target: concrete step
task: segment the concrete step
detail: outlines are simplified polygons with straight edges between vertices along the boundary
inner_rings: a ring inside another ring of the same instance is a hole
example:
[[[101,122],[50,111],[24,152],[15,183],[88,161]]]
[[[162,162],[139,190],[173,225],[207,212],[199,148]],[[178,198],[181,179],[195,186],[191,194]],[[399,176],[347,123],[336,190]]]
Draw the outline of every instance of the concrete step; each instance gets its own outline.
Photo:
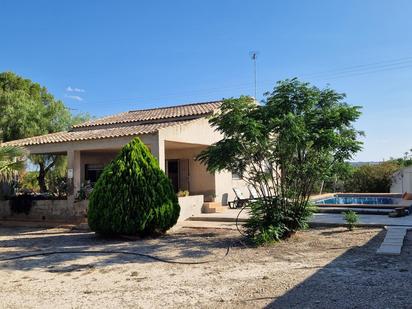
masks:
[[[178,228],[189,228],[206,229],[210,228],[215,229],[224,229],[237,230],[239,226],[240,228],[244,223],[239,222],[237,227],[235,222],[223,222],[203,221],[193,221],[189,220],[191,221],[184,221],[178,224]]]
[[[201,213],[220,213],[225,211],[225,208],[220,204],[222,203],[216,202],[205,202],[202,207],[201,211],[203,212]]]
[[[217,222],[236,222],[236,218],[234,217],[216,216],[212,217],[200,216],[193,216],[189,218],[185,221],[198,221]],[[248,220],[245,218],[240,218],[239,217],[238,222],[245,222]]]

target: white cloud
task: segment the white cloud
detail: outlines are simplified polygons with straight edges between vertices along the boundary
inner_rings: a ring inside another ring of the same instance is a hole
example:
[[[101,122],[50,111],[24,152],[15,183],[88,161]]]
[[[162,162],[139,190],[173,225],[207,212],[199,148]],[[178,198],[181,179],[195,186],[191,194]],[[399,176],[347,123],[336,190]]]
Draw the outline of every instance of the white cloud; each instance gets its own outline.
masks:
[[[83,93],[86,91],[83,89],[69,86],[67,88],[66,86],[66,91],[68,92],[72,92]]]
[[[78,101],[83,101],[83,98],[77,95],[67,95],[66,93],[65,97]]]

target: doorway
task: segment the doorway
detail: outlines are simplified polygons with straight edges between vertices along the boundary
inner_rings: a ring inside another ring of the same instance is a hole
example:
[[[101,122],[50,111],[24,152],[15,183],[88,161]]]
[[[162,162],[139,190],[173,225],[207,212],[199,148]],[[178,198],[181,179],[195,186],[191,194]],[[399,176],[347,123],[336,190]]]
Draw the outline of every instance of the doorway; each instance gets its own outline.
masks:
[[[167,160],[167,172],[168,176],[171,181],[173,188],[176,193],[179,191],[179,160]]]

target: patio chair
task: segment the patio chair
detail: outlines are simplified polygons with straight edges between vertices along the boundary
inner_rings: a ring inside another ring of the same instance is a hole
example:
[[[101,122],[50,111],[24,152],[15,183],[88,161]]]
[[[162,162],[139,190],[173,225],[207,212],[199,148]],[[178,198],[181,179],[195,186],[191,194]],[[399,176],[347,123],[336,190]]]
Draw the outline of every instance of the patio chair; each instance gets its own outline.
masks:
[[[270,197],[272,196],[269,192],[266,186],[263,186],[263,192],[264,196],[260,196],[255,188],[256,187],[250,186],[249,185],[248,189],[250,193],[250,199],[254,200],[263,199],[265,197]]]
[[[254,189],[256,188],[252,186],[248,186],[248,189],[250,193],[250,198],[253,199],[258,199],[260,198],[258,193],[256,189]]]
[[[246,204],[252,200],[253,199],[247,198],[245,198],[241,190],[237,188],[233,188],[234,194],[235,192],[235,197],[234,201],[228,202],[229,208],[237,208],[242,207]]]

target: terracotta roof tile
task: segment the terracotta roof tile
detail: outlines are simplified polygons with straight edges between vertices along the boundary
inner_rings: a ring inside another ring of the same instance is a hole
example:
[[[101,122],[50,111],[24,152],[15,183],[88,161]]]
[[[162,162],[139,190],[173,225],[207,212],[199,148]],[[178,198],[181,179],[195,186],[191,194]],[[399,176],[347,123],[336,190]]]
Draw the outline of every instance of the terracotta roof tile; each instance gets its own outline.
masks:
[[[2,145],[25,146],[57,143],[77,141],[92,140],[130,136],[140,135],[154,133],[163,128],[185,124],[191,122],[191,120],[187,120],[185,121],[173,121],[151,124],[131,125],[112,128],[96,129],[80,131],[58,132],[45,135],[22,139],[1,144]]]
[[[140,110],[125,112],[93,120],[74,126],[74,129],[80,128],[123,123],[143,122],[163,120],[175,118],[188,117],[203,116],[211,113],[221,105],[221,101],[214,101],[212,102],[198,103],[183,105],[160,108]]]

